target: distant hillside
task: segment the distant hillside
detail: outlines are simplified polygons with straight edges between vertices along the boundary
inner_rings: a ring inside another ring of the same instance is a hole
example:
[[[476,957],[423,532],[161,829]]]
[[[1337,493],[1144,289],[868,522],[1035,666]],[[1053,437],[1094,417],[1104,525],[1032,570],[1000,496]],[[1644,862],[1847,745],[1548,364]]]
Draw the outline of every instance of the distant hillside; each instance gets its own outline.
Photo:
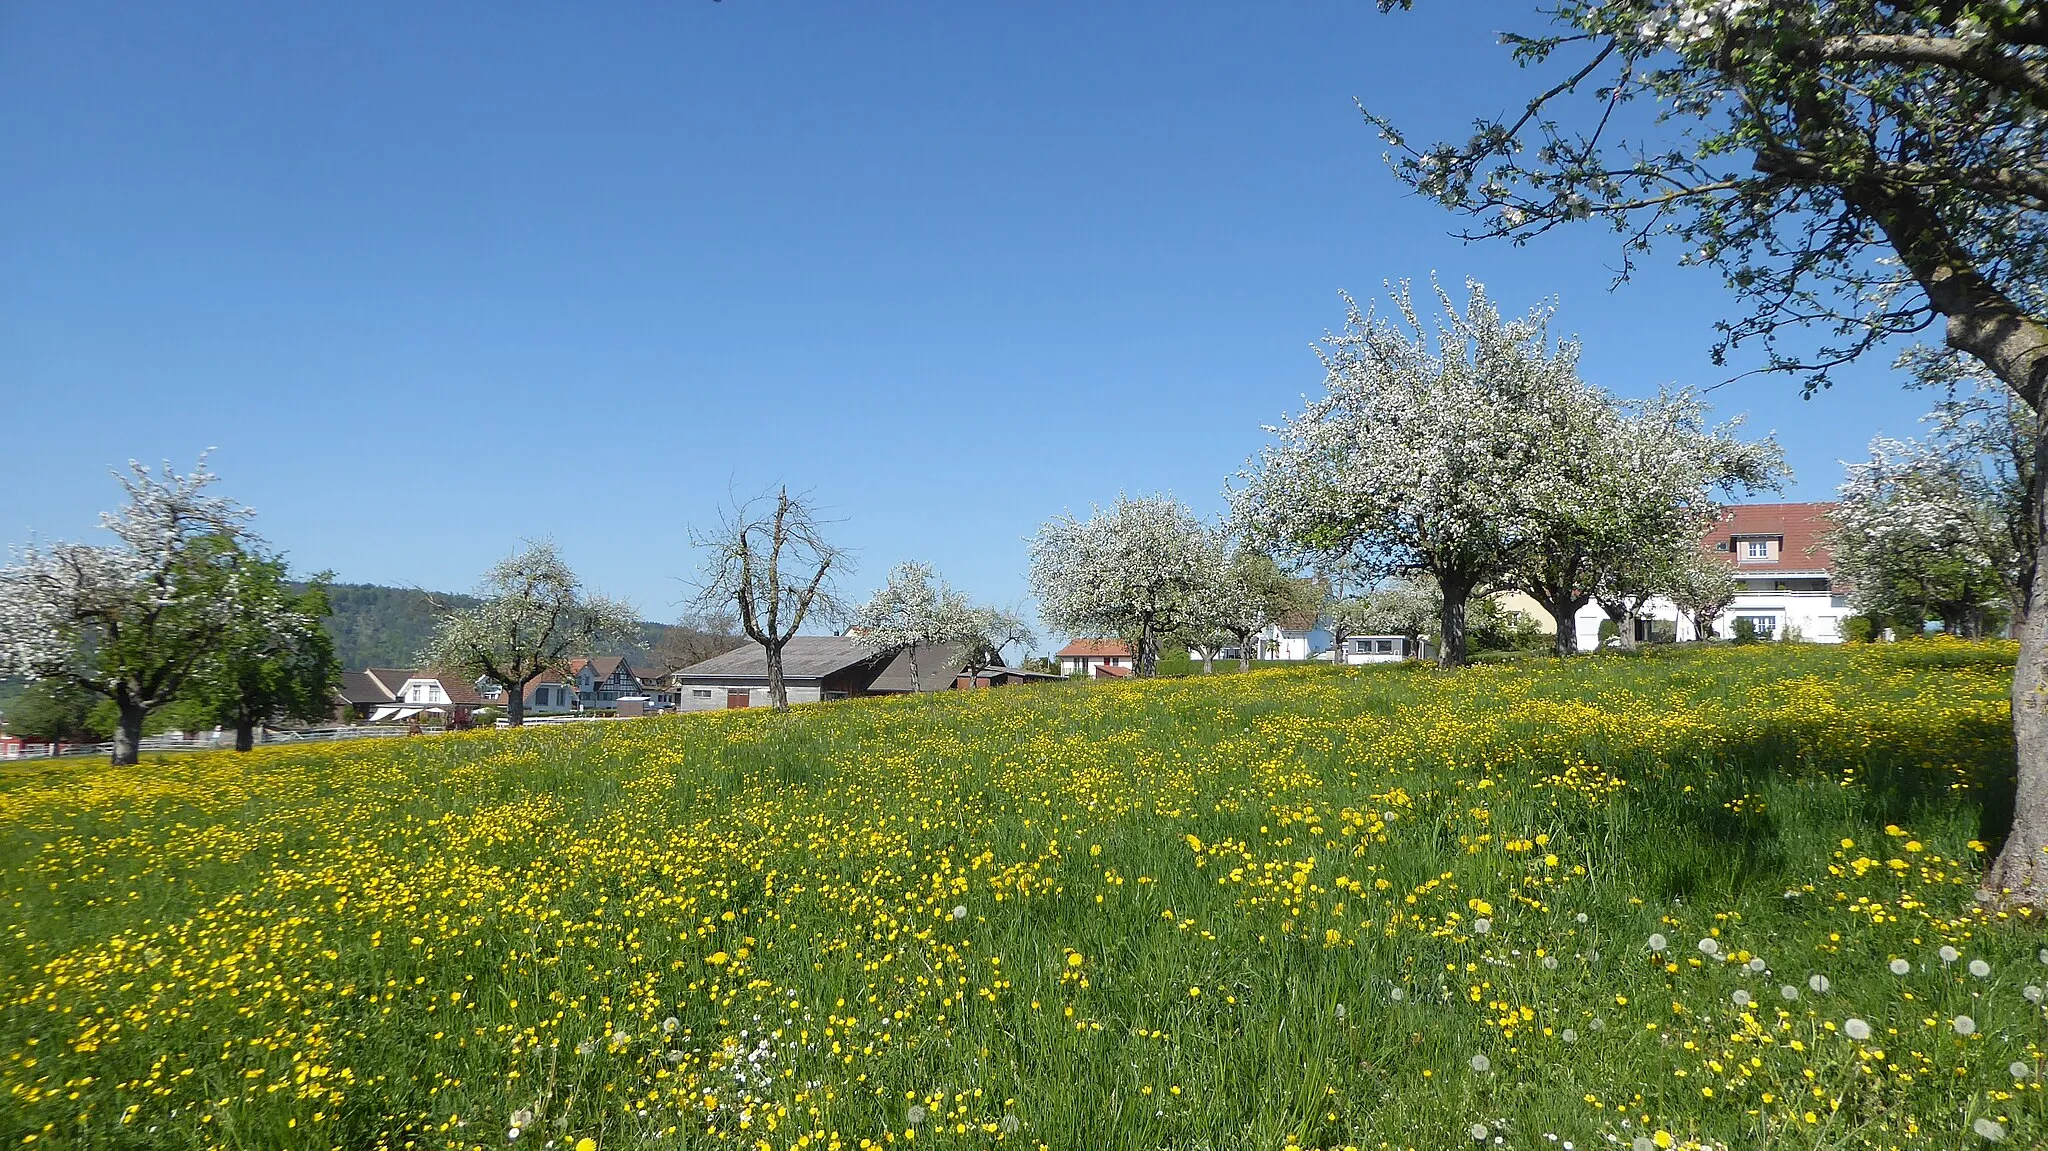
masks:
[[[328,591],[334,614],[326,621],[344,667],[351,669],[371,667],[409,667],[431,637],[439,615],[429,602],[429,596],[445,606],[471,607],[480,602],[473,597],[373,585],[335,584]],[[665,624],[644,623],[642,645],[625,650],[600,653],[634,656],[644,655],[666,630]]]

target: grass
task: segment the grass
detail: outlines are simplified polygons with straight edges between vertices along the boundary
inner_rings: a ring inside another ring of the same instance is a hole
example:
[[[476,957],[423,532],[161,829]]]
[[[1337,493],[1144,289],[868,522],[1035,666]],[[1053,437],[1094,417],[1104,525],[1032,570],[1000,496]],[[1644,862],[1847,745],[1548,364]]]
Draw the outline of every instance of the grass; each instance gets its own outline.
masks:
[[[1448,674],[1418,667],[1298,668],[1135,684],[1070,685],[533,730],[189,756],[127,772],[74,763],[22,766],[0,778],[0,1141],[44,1147],[1133,1147],[1951,1147],[2046,1142],[2041,933],[1979,912],[1971,896],[2009,780],[2009,645],[1931,643],[1844,649],[1774,646],[1499,664]]]

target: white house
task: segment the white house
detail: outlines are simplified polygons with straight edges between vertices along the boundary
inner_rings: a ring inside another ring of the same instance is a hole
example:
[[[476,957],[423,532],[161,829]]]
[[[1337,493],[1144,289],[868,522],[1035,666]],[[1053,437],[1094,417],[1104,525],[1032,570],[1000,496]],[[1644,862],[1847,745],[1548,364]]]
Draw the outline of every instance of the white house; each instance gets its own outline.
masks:
[[[1832,525],[1827,516],[1836,505],[1829,502],[1736,505],[1726,508],[1701,541],[1702,549],[1731,568],[1740,588],[1731,605],[1715,622],[1714,633],[1717,638],[1732,638],[1737,620],[1748,619],[1762,640],[1797,639],[1830,643],[1843,641],[1843,622],[1851,613],[1846,589],[1835,585],[1831,554],[1824,541]],[[1666,599],[1651,600],[1638,623],[1638,638],[1647,638],[1654,619],[1673,627],[1678,641],[1697,639],[1690,622]],[[1580,649],[1590,650],[1599,644],[1599,626],[1608,618],[1597,605],[1589,605],[1575,618]]]
[[[1357,665],[1398,662],[1409,659],[1428,659],[1433,654],[1428,639],[1417,641],[1404,636],[1374,635],[1355,635],[1345,637],[1344,643],[1334,648],[1324,657],[1345,665]]]
[[[1133,665],[1132,653],[1128,644],[1121,640],[1097,638],[1074,639],[1056,654],[1062,676],[1092,678],[1100,674],[1100,668],[1123,669],[1123,674],[1128,674]],[[1116,670],[1106,674],[1117,676]]]

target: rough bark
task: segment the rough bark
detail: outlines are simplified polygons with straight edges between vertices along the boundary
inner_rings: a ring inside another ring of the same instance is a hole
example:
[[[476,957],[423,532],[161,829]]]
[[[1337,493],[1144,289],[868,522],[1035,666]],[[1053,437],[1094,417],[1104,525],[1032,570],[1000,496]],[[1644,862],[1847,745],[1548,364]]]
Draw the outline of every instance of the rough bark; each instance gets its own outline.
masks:
[[[235,729],[236,734],[234,748],[238,752],[247,752],[253,750],[255,725],[252,721],[244,720],[237,722]]]
[[[1134,661],[1135,665],[1135,674],[1140,678],[1152,678],[1156,672],[1158,643],[1154,622],[1150,617],[1146,617],[1141,623],[1140,633]]]
[[[509,727],[523,727],[525,686],[530,680],[506,686],[507,702],[506,716]]]
[[[1451,668],[1463,666],[1469,658],[1466,622],[1468,602],[1474,586],[1474,581],[1446,579],[1439,577],[1439,583],[1443,593],[1443,604],[1440,622],[1442,638],[1438,661],[1440,667]]]
[[[1553,641],[1553,653],[1560,657],[1568,657],[1577,653],[1576,632],[1576,614],[1589,600],[1589,596],[1561,587],[1538,589],[1544,607],[1552,616],[1555,626]]]
[[[764,644],[768,674],[768,689],[771,709],[786,710],[788,706],[787,694],[783,671],[783,643]]]
[[[125,691],[116,693],[118,717],[110,763],[116,766],[129,766],[139,763],[139,748],[148,709]]]
[[[2036,579],[2031,587],[2024,616],[2014,622],[2020,648],[2015,668],[2011,707],[2017,754],[2011,825],[2000,851],[1984,874],[1978,897],[2002,909],[2048,910],[2048,593],[2048,585]],[[2036,526],[2036,564],[2048,562],[2048,535],[2038,531],[2048,520],[2048,471],[2037,466],[2029,491],[2029,513]],[[2036,462],[2048,462],[2048,436],[2036,437]]]
[[[1213,675],[1214,650],[1206,645],[1202,647],[1203,675]]]

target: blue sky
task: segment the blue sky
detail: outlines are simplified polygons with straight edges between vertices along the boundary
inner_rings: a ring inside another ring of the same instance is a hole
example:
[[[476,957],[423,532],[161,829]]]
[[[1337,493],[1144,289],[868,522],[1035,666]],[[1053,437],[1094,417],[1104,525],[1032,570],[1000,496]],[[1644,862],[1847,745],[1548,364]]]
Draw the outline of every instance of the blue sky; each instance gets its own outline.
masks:
[[[862,561],[848,589],[863,594],[899,559],[922,559],[987,601],[1024,598],[1025,538],[1046,518],[1127,492],[1171,491],[1206,513],[1271,423],[1321,383],[1310,344],[1342,319],[1340,291],[1374,297],[1388,278],[1478,278],[1509,309],[1557,298],[1560,330],[1584,337],[1586,376],[1625,395],[1725,379],[1706,354],[1727,299],[1716,277],[1651,256],[1636,282],[1612,293],[1613,236],[1580,228],[1525,248],[1458,243],[1451,218],[1394,182],[1354,98],[1435,136],[1527,97],[1494,32],[1529,25],[1530,4],[1460,0],[1384,17],[1369,3],[789,3],[125,5],[31,1],[0,9],[0,541],[85,537],[118,492],[106,471],[130,457],[188,465],[209,445],[225,491],[260,510],[259,530],[302,570],[332,569],[344,580],[461,590],[523,538],[553,536],[593,587],[629,598],[651,619],[672,618],[695,563],[686,536],[727,498],[782,482],[817,493]],[[1716,405],[1780,435],[1798,475],[1791,496],[1825,497],[1873,433],[1908,434],[1927,401],[1874,361],[1810,402],[1786,378],[1748,378],[1715,391]]]

